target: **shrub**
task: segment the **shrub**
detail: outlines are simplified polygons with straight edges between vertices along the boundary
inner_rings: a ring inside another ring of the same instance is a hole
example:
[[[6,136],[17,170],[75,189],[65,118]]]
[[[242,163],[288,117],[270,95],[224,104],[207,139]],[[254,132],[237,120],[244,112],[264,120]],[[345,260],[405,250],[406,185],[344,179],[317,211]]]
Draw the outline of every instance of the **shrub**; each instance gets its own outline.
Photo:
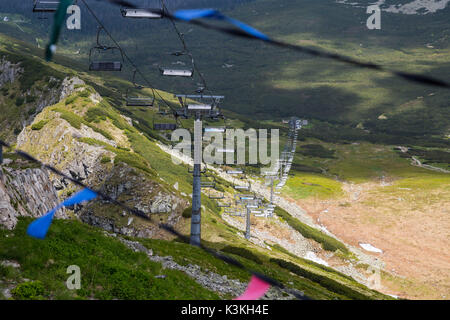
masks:
[[[26,102],[28,103],[32,103],[36,101],[37,99],[37,97],[35,96],[29,96],[26,98]]]
[[[50,121],[48,120],[43,120],[39,121],[39,122],[32,125],[31,128],[33,130],[39,131],[40,130]]]
[[[25,100],[25,98],[23,97],[17,97],[15,101],[15,105],[19,107],[20,106],[24,104]]]
[[[191,206],[187,208],[182,212],[182,217],[186,218],[188,218],[186,219],[191,218],[192,214],[192,206]]]
[[[43,284],[39,281],[36,281],[32,282],[25,282],[20,284],[15,288],[11,291],[11,292],[15,299],[26,300],[32,300],[43,299],[44,289],[44,288]]]
[[[335,151],[326,149],[321,145],[317,144],[309,144],[301,146],[299,153],[300,153],[306,156],[324,158],[331,158],[331,159],[335,158],[334,155]]]
[[[110,134],[104,130],[96,127],[92,125],[87,125],[96,132],[99,133],[109,140],[114,140],[114,137]]]
[[[31,108],[30,110],[28,110],[27,114],[31,116],[32,115],[36,113],[36,108],[35,107]]]
[[[262,264],[263,262],[253,253],[249,250],[245,248],[239,247],[229,246],[227,246],[220,250],[224,252],[233,254],[255,262],[258,264]]]
[[[73,127],[77,129],[79,129],[81,128],[82,118],[78,116],[74,113],[70,112],[66,110],[60,109],[58,109],[54,111],[56,111],[60,113],[61,114],[60,117],[68,122]]]
[[[367,296],[341,283],[326,276],[316,274],[312,272],[302,268],[295,264],[281,259],[270,258],[270,262],[278,264],[281,267],[290,271],[295,274],[310,280],[319,284],[323,287],[331,291],[342,295],[349,298],[359,300],[365,300],[369,298]]]
[[[81,97],[85,98],[89,97],[90,94],[88,90],[84,90],[80,92],[79,95]]]
[[[73,103],[78,97],[75,95],[73,95],[69,97],[65,100],[65,105],[68,105]]]
[[[275,213],[282,218],[293,228],[302,234],[306,238],[312,239],[321,244],[323,249],[330,251],[334,251],[339,250],[346,255],[350,253],[346,246],[334,238],[327,235],[307,225],[302,223],[296,219],[292,217],[289,213],[282,209],[278,207],[275,209]]]
[[[111,158],[107,156],[103,156],[100,162],[103,164],[109,163],[111,162]]]
[[[152,175],[156,174],[155,173],[151,168],[149,168],[147,161],[141,156],[135,153],[127,152],[116,149],[116,152],[115,163],[121,162],[125,163],[130,166],[141,170]]]

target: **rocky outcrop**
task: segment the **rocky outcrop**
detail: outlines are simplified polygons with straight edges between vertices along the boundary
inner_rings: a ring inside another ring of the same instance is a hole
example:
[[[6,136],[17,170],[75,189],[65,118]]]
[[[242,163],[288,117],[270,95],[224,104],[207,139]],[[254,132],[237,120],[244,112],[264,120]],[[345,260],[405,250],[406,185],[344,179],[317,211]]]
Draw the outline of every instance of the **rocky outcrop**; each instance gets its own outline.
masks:
[[[18,217],[25,216],[39,217],[55,207],[58,203],[58,197],[55,189],[52,184],[46,171],[42,169],[35,169],[15,170],[4,165],[0,167],[0,224],[4,226],[8,229],[13,229],[17,223]],[[64,211],[60,210],[57,216],[61,217],[65,217]]]
[[[11,83],[15,82],[15,81],[23,71],[23,70],[20,66],[20,64],[14,64],[6,59],[5,57],[2,57],[0,61],[0,87],[1,87],[6,83]]]
[[[148,221],[133,216],[129,213],[116,206],[109,206],[105,203],[100,204],[90,203],[79,209],[77,213],[82,221],[88,224],[96,226],[108,231],[129,236],[145,238],[158,238],[163,237],[164,232],[158,228],[158,224],[162,222],[172,226],[176,226],[180,220],[182,212],[185,208],[189,206],[189,202],[175,193],[165,189],[158,183],[149,178],[143,173],[136,172],[136,170],[124,164],[118,164],[107,173],[103,177],[100,189],[103,193],[110,195],[114,200],[118,200],[125,203],[129,206],[141,211],[150,217],[153,221]]]

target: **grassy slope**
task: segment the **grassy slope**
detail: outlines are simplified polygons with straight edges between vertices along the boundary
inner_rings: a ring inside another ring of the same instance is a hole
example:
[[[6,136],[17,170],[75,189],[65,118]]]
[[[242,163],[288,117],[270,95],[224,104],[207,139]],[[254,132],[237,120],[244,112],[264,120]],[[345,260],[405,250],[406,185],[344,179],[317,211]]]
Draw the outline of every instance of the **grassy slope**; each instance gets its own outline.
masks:
[[[120,96],[108,84],[130,85],[123,81],[111,78],[104,80],[84,74],[79,75],[108,98],[101,103],[101,108],[94,106],[88,97],[93,88],[88,85],[83,90],[72,95],[56,105],[45,109],[43,113],[39,114],[31,128],[35,131],[47,130],[56,124],[59,118],[66,120],[70,125],[78,128],[83,124],[93,129],[107,138],[118,138],[116,130],[121,129],[129,141],[120,140],[119,148],[114,148],[95,140],[84,139],[83,142],[102,146],[116,154],[116,161],[121,155],[120,160],[154,175],[153,168],[165,182],[168,188],[178,181],[180,191],[190,192],[190,177],[186,167],[173,165],[169,156],[160,150],[149,136],[153,134],[149,128],[143,128],[147,136],[139,134],[138,130],[127,123],[119,114],[119,110],[143,124],[146,118],[149,122],[156,109],[138,109],[122,110]],[[331,284],[327,283],[324,287],[307,278],[301,277],[295,279],[294,286],[317,299],[342,298],[350,298],[362,293],[366,297],[382,298],[384,297],[367,289],[344,276],[288,254],[281,250],[275,248],[273,252],[257,253],[260,260],[264,261],[263,265],[237,257],[254,269],[265,272],[285,282],[291,281],[292,276],[289,272],[274,263],[270,262],[270,258],[282,258],[297,263],[313,274],[321,275],[321,277],[334,279]],[[46,246],[39,247],[39,242],[34,243],[24,235],[25,220],[15,232],[6,238],[7,230],[1,238],[2,258],[18,260],[23,266],[23,276],[42,282],[44,290],[43,296],[56,298],[73,297],[59,284],[55,283],[56,278],[37,272],[44,263],[33,256],[27,257],[34,262],[29,262],[21,245],[12,246],[8,243],[26,243],[25,249],[36,250],[36,255],[47,261],[61,259],[61,263],[66,263],[66,257],[59,255],[61,251],[56,251],[55,257],[51,258],[51,253]],[[219,249],[229,245],[237,246],[255,252],[261,250],[236,236],[237,230],[224,223],[214,202],[204,197],[205,208],[203,217],[204,239],[215,239],[210,245]],[[216,265],[218,271],[245,280],[247,276],[217,261],[213,261],[200,251],[195,253],[196,249],[184,244],[153,240],[142,241],[153,248],[157,247],[161,254],[173,254],[179,262],[191,261],[204,266]],[[88,286],[90,291],[79,293],[80,297],[85,298],[93,296],[99,298],[158,298],[157,293],[143,292],[140,288],[126,295],[114,286],[106,290],[106,277],[101,280],[94,286],[94,281]],[[58,231],[64,232],[69,227],[66,222],[57,222],[55,230],[57,239],[48,241],[53,249],[53,240],[61,245],[56,250],[63,250],[66,245]],[[75,241],[84,241],[83,238],[93,232],[98,236],[98,232],[74,222],[79,238]],[[11,268],[2,270],[6,277],[18,280],[18,276]],[[56,65],[51,66],[64,74],[71,74],[72,70]],[[85,264],[82,260],[87,257],[79,253],[83,270]],[[36,149],[34,153],[39,152],[45,158],[45,151]],[[148,274],[138,274],[139,277],[148,278]],[[206,293],[202,298],[215,297]],[[187,229],[190,220],[185,219]],[[133,151],[126,151],[130,148],[138,154],[133,155]],[[133,158],[137,159],[138,163],[132,162]],[[94,270],[89,270],[89,278]],[[98,260],[96,265],[104,263]],[[169,94],[163,93],[168,99]],[[74,249],[68,247],[69,252]],[[180,252],[186,252],[185,256]],[[118,279],[118,282],[126,280]]]
[[[150,262],[144,254],[133,252],[117,240],[104,235],[102,231],[75,221],[55,220],[45,241],[33,239],[25,234],[26,228],[31,219],[26,218],[20,220],[17,228],[13,231],[0,230],[0,259],[18,261],[22,267],[18,270],[8,267],[0,267],[2,279],[0,287],[19,283],[23,283],[19,288],[24,289],[23,278],[31,279],[34,285],[41,287],[39,295],[31,296],[17,289],[15,298],[20,299],[92,299],[217,299],[218,295],[202,288],[182,272],[164,269],[157,263]],[[386,297],[368,289],[345,276],[332,270],[305,260],[290,257],[279,252],[270,257],[255,250],[251,255],[242,250],[232,250],[238,254],[231,254],[247,266],[257,271],[263,272],[285,283],[292,282],[292,286],[303,291],[315,299],[348,298],[369,299],[380,299]],[[248,281],[248,274],[213,257],[203,251],[183,243],[158,240],[147,240],[139,239],[144,245],[153,250],[156,255],[172,255],[177,263],[184,265],[191,263],[199,265],[203,270],[207,269],[234,279]],[[69,291],[64,284],[68,276],[65,271],[69,265],[77,265],[81,268],[82,278],[82,289],[78,291]],[[301,270],[309,272],[308,276],[297,276],[275,263],[272,257],[284,258],[295,261]],[[217,249],[223,249],[226,245],[209,243]],[[163,274],[167,275],[166,279],[158,279],[154,276]],[[321,278],[321,284],[316,283],[317,277]],[[307,280],[311,276],[315,281]]]
[[[25,278],[42,283],[43,291],[37,298],[46,299],[203,299],[218,299],[217,295],[203,288],[193,280],[183,273],[178,271],[163,269],[160,264],[149,261],[144,253],[135,253],[117,240],[106,236],[101,231],[75,221],[55,221],[50,230],[47,239],[42,241],[31,238],[25,234],[30,219],[22,219],[13,232],[0,230],[0,259],[5,260],[15,260],[21,264],[20,274],[10,267],[0,269],[2,281],[13,281],[22,282],[21,278]],[[66,268],[71,265],[78,265],[81,270],[82,289],[77,291],[68,290],[65,285],[67,277]],[[154,276],[165,274],[167,279],[158,279]],[[31,297],[19,294],[16,298],[26,299]]]

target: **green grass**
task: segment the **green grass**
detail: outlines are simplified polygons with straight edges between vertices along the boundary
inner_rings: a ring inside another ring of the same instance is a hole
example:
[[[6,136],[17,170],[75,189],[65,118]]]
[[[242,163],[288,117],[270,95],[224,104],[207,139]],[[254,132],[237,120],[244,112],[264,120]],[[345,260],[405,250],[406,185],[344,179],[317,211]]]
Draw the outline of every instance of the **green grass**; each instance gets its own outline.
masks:
[[[73,220],[55,220],[52,225],[45,240],[37,240],[26,235],[26,229],[32,218],[21,218],[16,229],[12,231],[0,229],[0,260],[16,260],[20,265],[19,271],[9,267],[0,267],[1,277],[10,283],[16,283],[16,288],[12,292],[15,299],[188,299],[218,299],[217,295],[201,287],[193,280],[182,272],[162,268],[161,264],[152,262],[142,253],[137,253],[127,248],[117,239],[105,236],[103,231]],[[291,282],[293,287],[303,291],[314,299],[353,298],[350,294],[353,290],[361,291],[366,298],[382,298],[383,296],[375,293],[351,280],[334,273],[318,268],[311,264],[304,265],[311,274],[294,275],[270,260],[269,256],[241,247],[234,247],[204,242],[207,246],[221,250],[255,271],[264,273],[285,283]],[[156,254],[162,256],[171,255],[176,262],[182,265],[193,264],[199,265],[205,273],[208,270],[241,281],[248,281],[250,276],[246,271],[225,263],[202,250],[185,243],[151,239],[138,239],[128,238],[142,243]],[[68,290],[65,283],[68,277],[66,270],[69,265],[79,265],[81,272],[81,289],[76,291]],[[317,282],[319,275],[331,277],[347,288],[348,292],[334,292],[335,288],[326,288]],[[155,275],[166,275],[166,279],[156,279]],[[22,278],[31,279],[25,283]]]
[[[142,253],[136,253],[126,247],[116,239],[104,236],[103,232],[76,221],[54,221],[45,240],[37,240],[26,235],[26,228],[32,219],[21,219],[16,229],[12,232],[0,229],[0,259],[6,259],[18,261],[21,266],[21,277],[33,280],[28,283],[21,283],[13,292],[15,299],[31,299],[35,298],[52,299],[135,299],[139,300],[144,299],[218,299],[217,295],[203,288],[182,272],[162,268],[161,264],[152,262]],[[69,265],[78,265],[81,270],[81,290],[73,291],[67,289],[65,283],[68,277],[66,270]],[[166,279],[158,279],[154,276],[162,274],[166,275]],[[4,236],[10,234],[8,238]]]
[[[309,274],[297,275],[282,267],[275,261],[271,260],[271,256],[262,253],[255,249],[243,245],[239,247],[235,245],[236,240],[233,245],[228,245],[203,241],[204,245],[221,251],[226,255],[232,257],[240,262],[250,269],[267,275],[285,284],[292,283],[288,286],[302,291],[310,297],[314,299],[349,299],[348,293],[354,294],[355,290],[367,298],[372,299],[383,299],[383,295],[368,289],[357,283],[352,279],[333,270],[328,270],[303,259],[298,260],[299,265],[307,272],[312,272]],[[241,281],[248,281],[249,277],[249,273],[225,263],[202,250],[182,242],[169,242],[161,240],[149,239],[139,239],[138,241],[142,243],[147,247],[152,249],[158,255],[165,256],[169,255],[173,257],[176,262],[182,265],[193,264],[199,265],[204,270],[208,270],[223,275],[227,275],[228,278],[237,279]],[[321,277],[329,277],[340,284],[333,288],[325,288],[316,281]],[[339,285],[347,289],[339,288],[343,294],[334,291]],[[345,294],[344,290],[349,290]]]
[[[327,198],[334,198],[339,196],[343,194],[341,183],[323,175],[307,173],[299,172],[301,173],[295,173],[295,176],[289,178],[283,190],[286,194],[294,199],[302,199],[310,197],[314,197],[326,199]]]

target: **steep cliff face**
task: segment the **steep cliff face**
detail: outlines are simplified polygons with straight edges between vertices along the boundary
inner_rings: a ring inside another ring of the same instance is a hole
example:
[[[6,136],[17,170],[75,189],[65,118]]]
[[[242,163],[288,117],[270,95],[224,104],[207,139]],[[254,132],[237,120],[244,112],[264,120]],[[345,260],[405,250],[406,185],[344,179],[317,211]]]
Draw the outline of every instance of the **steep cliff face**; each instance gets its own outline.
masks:
[[[0,225],[4,226],[8,229],[13,229],[17,223],[18,217],[25,216],[39,217],[56,206],[58,202],[58,198],[56,190],[50,180],[48,174],[45,170],[38,168],[16,169],[8,166],[16,163],[12,160],[7,158],[4,165],[0,166]],[[60,210],[57,214],[58,217],[65,217],[64,211]]]
[[[39,159],[54,166],[66,174],[104,192],[112,197],[125,203],[129,206],[140,210],[150,216],[155,216],[155,221],[177,226],[184,209],[189,206],[189,201],[159,179],[158,175],[148,162],[133,150],[133,145],[129,138],[129,133],[139,134],[130,121],[119,114],[91,87],[78,78],[64,80],[61,93],[61,101],[54,105],[44,108],[31,125],[26,127],[17,138],[17,148],[28,152]],[[143,219],[130,216],[119,207],[98,200],[75,208],[74,212],[82,221],[114,232],[141,237],[163,237],[155,225]],[[60,192],[61,198],[65,198],[78,189],[67,180],[53,174],[49,177],[55,189]]]
[[[0,136],[13,143],[16,137],[24,127],[30,124],[34,119],[46,106],[55,104],[73,92],[76,79],[67,78],[63,80],[61,76],[51,72],[47,73],[33,70],[33,65],[29,62],[27,63],[3,54],[0,51]],[[31,72],[34,77],[29,77]]]

